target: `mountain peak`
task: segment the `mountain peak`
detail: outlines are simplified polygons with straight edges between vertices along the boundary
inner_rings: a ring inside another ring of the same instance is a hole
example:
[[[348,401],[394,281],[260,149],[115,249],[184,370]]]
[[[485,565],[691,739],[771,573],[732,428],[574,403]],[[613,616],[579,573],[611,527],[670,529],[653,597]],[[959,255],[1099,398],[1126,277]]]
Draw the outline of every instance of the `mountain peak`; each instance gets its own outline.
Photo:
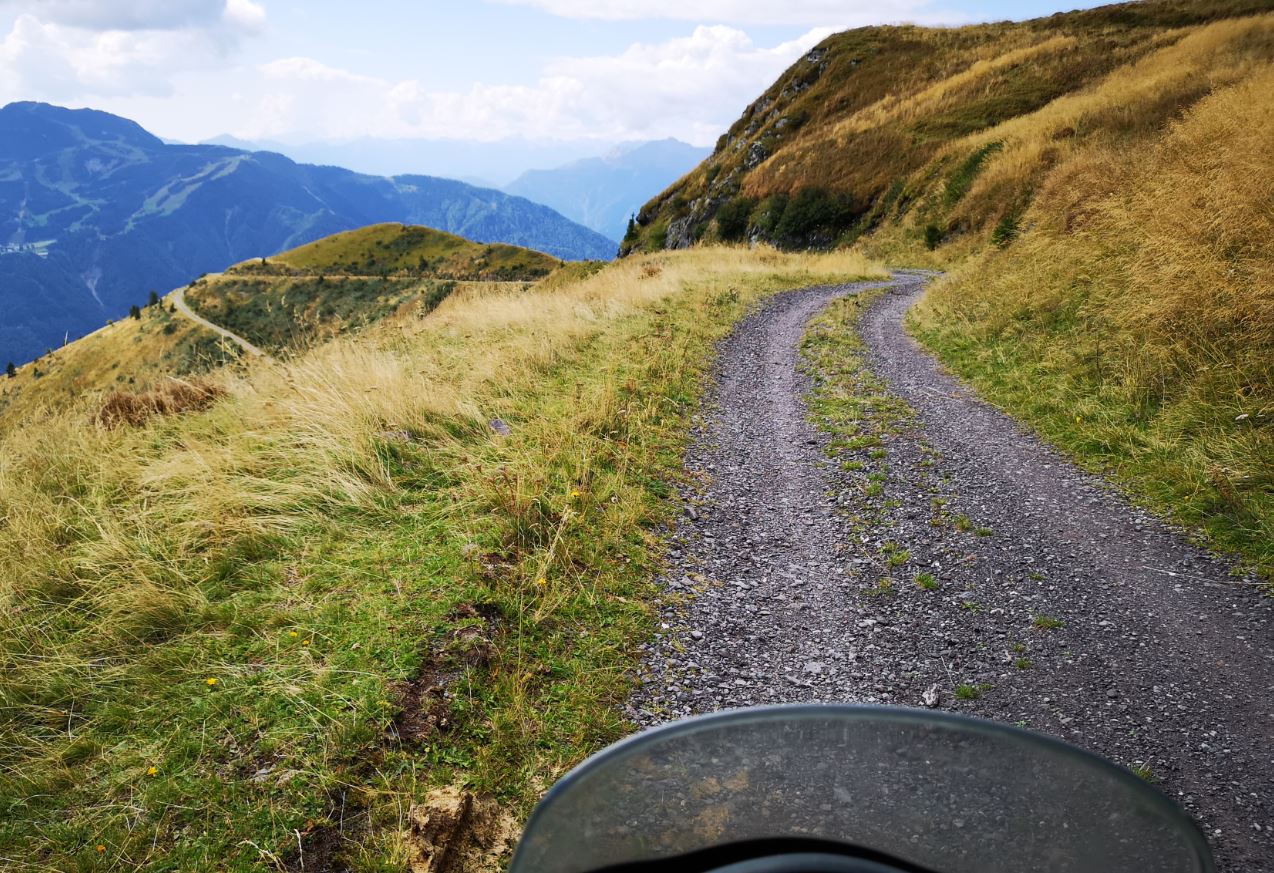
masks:
[[[32,158],[56,150],[94,142],[123,143],[147,151],[163,148],[163,142],[135,122],[109,113],[91,109],[73,109],[40,102],[22,101],[9,104],[0,109],[0,157],[17,158]]]

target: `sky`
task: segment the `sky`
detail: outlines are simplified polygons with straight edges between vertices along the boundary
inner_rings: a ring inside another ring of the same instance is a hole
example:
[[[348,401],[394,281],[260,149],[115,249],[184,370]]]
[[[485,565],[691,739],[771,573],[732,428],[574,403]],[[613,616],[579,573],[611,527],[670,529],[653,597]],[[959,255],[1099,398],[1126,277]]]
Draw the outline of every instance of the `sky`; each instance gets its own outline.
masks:
[[[192,143],[227,134],[248,140],[294,143],[382,139],[430,139],[624,142],[671,137],[708,146],[783,70],[827,35],[847,27],[902,22],[939,25],[1028,17],[1099,3],[1089,0],[673,0],[283,0],[0,0],[0,102],[31,100],[110,111],[137,121],[161,137]]]

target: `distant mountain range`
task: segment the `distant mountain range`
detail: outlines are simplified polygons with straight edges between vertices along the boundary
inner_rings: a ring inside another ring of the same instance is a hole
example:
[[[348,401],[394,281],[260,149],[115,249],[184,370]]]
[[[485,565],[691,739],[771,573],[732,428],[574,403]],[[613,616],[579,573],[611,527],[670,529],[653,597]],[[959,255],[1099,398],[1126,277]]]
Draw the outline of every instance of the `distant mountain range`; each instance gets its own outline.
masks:
[[[273,140],[252,140],[225,134],[202,141],[206,145],[222,145],[250,151],[271,151],[283,154],[300,163],[341,166],[358,172],[375,175],[424,174],[460,179],[484,187],[502,188],[528,169],[558,166],[572,161],[596,156],[614,145],[593,140],[540,141],[514,137],[493,141],[449,139],[385,139],[363,138],[341,141],[286,142]]]
[[[0,110],[0,360],[21,363],[126,313],[131,304],[144,303],[150,290],[164,292],[199,275],[250,258],[273,254],[336,232],[381,222],[401,222],[434,227],[481,242],[504,242],[540,250],[564,259],[612,258],[614,241],[567,219],[548,207],[502,192],[428,176],[371,177],[340,168],[298,164],[283,155],[217,146],[167,144],[127,119],[92,110],[70,110],[39,103],[13,103]]]
[[[624,237],[628,220],[651,196],[681,178],[710,154],[710,149],[695,147],[674,139],[620,146],[605,156],[581,159],[550,170],[530,170],[503,188],[506,192],[548,205],[564,215],[617,241]]]

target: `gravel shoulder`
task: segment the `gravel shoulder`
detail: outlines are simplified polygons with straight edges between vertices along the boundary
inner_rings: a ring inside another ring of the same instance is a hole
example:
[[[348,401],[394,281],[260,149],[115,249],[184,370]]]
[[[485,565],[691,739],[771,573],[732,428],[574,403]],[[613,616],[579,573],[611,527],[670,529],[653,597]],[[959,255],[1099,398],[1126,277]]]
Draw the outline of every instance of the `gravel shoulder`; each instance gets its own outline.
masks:
[[[643,725],[728,707],[799,701],[840,701],[939,706],[1051,733],[1144,773],[1186,808],[1210,837],[1223,871],[1274,870],[1274,604],[1218,559],[1074,465],[949,377],[903,330],[903,315],[923,290],[923,276],[903,274],[857,322],[867,367],[890,396],[910,407],[903,424],[881,431],[880,444],[858,445],[812,423],[806,397],[831,376],[804,374],[800,346],[808,322],[833,301],[877,286],[820,287],[779,295],[742,322],[721,348],[715,388],[706,399],[686,461],[688,515],[669,538],[662,631],[649,646],[642,687],[632,701],[632,717]]]

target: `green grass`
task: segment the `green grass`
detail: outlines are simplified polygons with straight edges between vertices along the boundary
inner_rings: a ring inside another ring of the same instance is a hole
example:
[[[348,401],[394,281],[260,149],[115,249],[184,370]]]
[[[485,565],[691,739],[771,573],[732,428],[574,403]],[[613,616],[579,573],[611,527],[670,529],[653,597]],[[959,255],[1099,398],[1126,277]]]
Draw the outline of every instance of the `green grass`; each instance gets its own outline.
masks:
[[[562,264],[558,259],[535,250],[504,244],[483,244],[431,228],[388,223],[374,225],[333,235],[261,261],[250,261],[233,268],[231,272],[248,273],[299,271],[307,275],[338,274],[373,276],[396,274],[457,280],[506,281],[532,281],[546,276]]]
[[[937,590],[940,586],[937,580],[933,574],[926,572],[920,572],[915,575],[914,580],[915,584],[920,588],[927,591]]]
[[[969,684],[965,683],[957,686],[955,690],[955,696],[958,700],[967,701],[977,700],[993,688],[993,686],[984,683],[980,684]]]
[[[1217,424],[1211,415],[1197,415],[1203,396],[1188,397],[1178,409],[1149,414],[1143,404],[1115,385],[1105,385],[1091,370],[1093,360],[1085,360],[1072,371],[1062,372],[1035,347],[1044,341],[1056,347],[1085,345],[1082,323],[1031,338],[1019,332],[1007,332],[998,338],[976,338],[950,325],[920,324],[910,319],[912,332],[984,397],[1031,425],[1045,438],[1089,470],[1112,477],[1144,505],[1205,533],[1218,547],[1246,558],[1267,580],[1274,579],[1274,469],[1268,426],[1236,427],[1234,422]]]
[[[886,596],[894,593],[894,580],[887,577],[881,577],[876,583],[864,589],[863,593],[869,596]]]
[[[311,276],[237,276],[200,280],[186,292],[186,301],[198,314],[276,355],[303,350],[342,332],[366,326],[396,313],[408,312],[416,316],[425,316],[453,291],[457,283],[450,280],[370,276],[315,277]]]
[[[447,301],[447,319],[412,346],[393,332],[359,335],[355,361],[386,361],[359,351],[381,341],[409,370],[370,374],[365,384],[393,387],[392,418],[358,421],[368,447],[309,442],[322,428],[274,425],[274,409],[326,387],[343,352],[316,349],[314,362],[261,367],[252,388],[205,413],[152,421],[137,431],[82,432],[83,420],[69,415],[43,437],[30,432],[0,453],[0,516],[13,526],[21,487],[61,500],[57,547],[39,550],[0,527],[0,557],[6,564],[0,669],[0,856],[47,870],[256,870],[278,866],[296,847],[344,821],[343,861],[359,872],[405,869],[411,860],[403,815],[434,786],[458,784],[493,793],[517,816],[569,765],[629,731],[621,707],[656,615],[650,604],[658,564],[657,527],[675,513],[674,491],[689,425],[714,345],[754,301],[772,291],[820,280],[792,262],[732,278],[721,270],[668,279],[669,294],[644,301],[635,263],[608,268],[639,303],[562,302],[563,313],[593,304],[606,315],[566,327],[533,320],[552,297],[529,307],[519,294],[471,301],[480,313],[465,323],[463,306]],[[447,680],[446,728],[409,742],[394,727],[417,698],[402,682]],[[204,466],[244,465],[231,482],[253,483],[246,516],[195,489]],[[424,407],[404,390],[423,368],[470,387],[453,412]],[[491,354],[518,367],[459,381]],[[319,466],[334,478],[309,483],[311,452],[334,452]],[[92,467],[104,450],[129,459],[135,468]],[[496,415],[511,425],[509,437],[496,437],[485,422]],[[147,482],[186,483],[192,504],[171,486],[150,493]],[[323,401],[317,407],[325,418],[343,414]],[[128,555],[111,551],[110,542],[130,543]],[[96,446],[78,457],[66,445]],[[244,451],[225,463],[216,452]],[[175,515],[147,527],[166,508]]]
[[[857,320],[881,291],[875,291],[836,300],[811,322],[802,342],[803,367],[817,377],[816,386],[808,399],[811,421],[832,435],[828,451],[834,455],[865,450],[864,455],[843,461],[846,470],[867,472],[865,488],[870,497],[882,494],[887,473],[881,464],[877,470],[866,462],[883,462],[889,453],[880,444],[882,439],[898,432],[910,422],[913,414],[906,404],[886,390],[884,384],[867,369],[864,358],[865,348],[856,331]]]
[[[1038,630],[1054,630],[1063,627],[1064,623],[1060,619],[1045,615],[1037,615],[1032,620],[1032,626]]]

